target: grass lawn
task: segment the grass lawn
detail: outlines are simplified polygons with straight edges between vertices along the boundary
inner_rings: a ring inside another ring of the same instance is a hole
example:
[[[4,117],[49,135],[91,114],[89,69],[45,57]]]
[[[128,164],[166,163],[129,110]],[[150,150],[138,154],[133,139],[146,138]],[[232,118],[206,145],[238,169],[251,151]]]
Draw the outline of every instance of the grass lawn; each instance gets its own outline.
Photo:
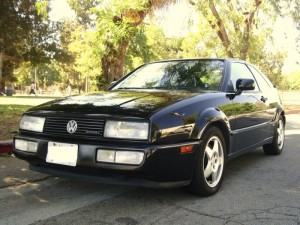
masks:
[[[33,96],[0,96],[0,140],[7,140],[12,139],[14,135],[18,132],[19,127],[19,123],[22,115],[25,111],[34,106],[39,105],[44,103],[59,98],[56,96],[37,96],[31,95]]]
[[[36,96],[32,95],[34,96],[0,96],[0,105],[8,105],[12,104],[17,105],[33,105],[31,106],[39,105],[52,100],[59,98],[60,97],[52,96],[53,97],[45,96]]]
[[[20,119],[23,113],[27,110],[33,106],[29,105],[11,105],[13,104],[5,105],[1,105],[0,103],[0,140],[7,140],[12,139],[14,135],[18,132]]]

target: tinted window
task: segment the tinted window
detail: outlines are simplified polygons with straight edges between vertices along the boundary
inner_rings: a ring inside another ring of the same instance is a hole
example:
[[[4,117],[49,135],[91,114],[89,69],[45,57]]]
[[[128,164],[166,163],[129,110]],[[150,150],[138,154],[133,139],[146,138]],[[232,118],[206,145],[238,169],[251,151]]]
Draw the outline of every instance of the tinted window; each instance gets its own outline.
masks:
[[[135,71],[128,77],[113,88],[114,90],[119,89],[191,89],[212,90],[216,91],[219,90],[223,74],[224,66],[224,62],[216,60],[185,60],[181,61],[176,61],[162,62],[147,64],[141,67]]]
[[[231,81],[234,87],[236,86],[236,82],[237,80],[242,78],[253,79],[255,82],[256,86],[254,90],[257,91],[258,91],[258,86],[255,79],[250,71],[246,65],[241,63],[232,63],[231,68]]]

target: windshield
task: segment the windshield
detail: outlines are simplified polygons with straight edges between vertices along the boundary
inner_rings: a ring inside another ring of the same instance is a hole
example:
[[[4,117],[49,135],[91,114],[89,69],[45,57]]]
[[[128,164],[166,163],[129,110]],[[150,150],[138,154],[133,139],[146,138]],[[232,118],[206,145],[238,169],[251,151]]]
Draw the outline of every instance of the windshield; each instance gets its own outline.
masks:
[[[122,81],[113,88],[113,90],[122,89],[192,89],[211,90],[215,91],[219,90],[224,68],[224,62],[217,60],[180,60],[178,61],[158,62],[144,65],[135,71]]]

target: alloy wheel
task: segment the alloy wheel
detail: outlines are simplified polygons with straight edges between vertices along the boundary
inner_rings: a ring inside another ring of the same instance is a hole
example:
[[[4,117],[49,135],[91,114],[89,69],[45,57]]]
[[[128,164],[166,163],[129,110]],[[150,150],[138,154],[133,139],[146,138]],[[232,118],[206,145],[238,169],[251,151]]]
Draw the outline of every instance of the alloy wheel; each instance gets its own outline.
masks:
[[[284,132],[284,125],[282,120],[281,119],[278,121],[277,134],[277,144],[279,149],[282,149],[284,142],[285,137]]]
[[[205,180],[208,186],[211,187],[215,187],[219,182],[222,176],[224,165],[224,151],[221,140],[216,136],[212,136],[207,143],[206,147],[205,148],[205,152],[203,160],[203,169]]]

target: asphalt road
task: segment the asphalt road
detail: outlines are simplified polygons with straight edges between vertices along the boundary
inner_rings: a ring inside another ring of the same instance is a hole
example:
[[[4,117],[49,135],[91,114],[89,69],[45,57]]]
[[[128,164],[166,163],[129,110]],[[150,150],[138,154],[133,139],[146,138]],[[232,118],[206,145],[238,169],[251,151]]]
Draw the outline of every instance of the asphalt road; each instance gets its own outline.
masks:
[[[216,224],[236,225],[240,224],[253,225],[300,225],[300,114],[287,116],[286,142],[284,152],[279,156],[265,156],[260,148],[234,160],[227,165],[223,186],[217,194],[211,197],[203,198],[186,193],[180,188],[163,190],[129,187],[104,185],[74,181],[66,179],[56,178],[28,171],[26,163],[15,158],[9,157],[0,157],[0,225],[53,224],[115,224],[128,225],[147,224],[166,225],[201,224],[205,225]]]

